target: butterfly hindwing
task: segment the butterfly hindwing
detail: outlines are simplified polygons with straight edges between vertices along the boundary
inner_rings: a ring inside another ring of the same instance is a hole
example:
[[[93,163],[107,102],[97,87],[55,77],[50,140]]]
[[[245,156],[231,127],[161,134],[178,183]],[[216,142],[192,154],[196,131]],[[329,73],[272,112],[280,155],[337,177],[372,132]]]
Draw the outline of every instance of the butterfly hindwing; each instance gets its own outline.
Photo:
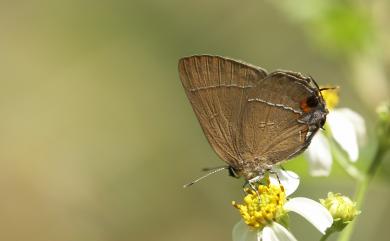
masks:
[[[248,97],[247,104],[244,109],[241,125],[242,132],[240,149],[246,161],[251,161],[256,162],[263,161],[269,164],[274,164],[288,159],[299,153],[305,149],[307,145],[309,126],[305,123],[301,123],[299,120],[304,114],[300,107],[300,101],[312,95],[314,91],[309,81],[298,75],[293,75],[280,71],[269,74],[266,78],[261,80],[257,87],[248,91]]]

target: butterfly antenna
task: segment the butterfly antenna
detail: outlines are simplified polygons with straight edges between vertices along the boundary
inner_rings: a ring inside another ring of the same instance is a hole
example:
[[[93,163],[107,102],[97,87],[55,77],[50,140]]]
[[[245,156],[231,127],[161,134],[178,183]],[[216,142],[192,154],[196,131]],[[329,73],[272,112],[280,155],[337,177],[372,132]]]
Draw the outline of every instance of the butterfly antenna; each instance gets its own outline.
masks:
[[[335,86],[333,87],[327,87],[321,88],[319,89],[320,93],[322,91],[329,90],[333,90],[341,88],[339,86]]]
[[[320,94],[323,98],[322,91],[331,90],[335,90],[341,88],[339,86],[335,86],[333,87],[327,87],[319,88],[319,89]]]
[[[225,167],[221,167],[217,169],[215,169],[208,173],[200,177],[199,177],[191,182],[187,184],[183,185],[183,188],[186,188],[190,186],[207,177],[211,175],[221,171],[230,168],[227,166],[223,166]]]
[[[211,171],[222,168],[223,167],[229,168],[227,167],[229,166],[224,165],[224,166],[210,167],[202,168],[202,171]]]

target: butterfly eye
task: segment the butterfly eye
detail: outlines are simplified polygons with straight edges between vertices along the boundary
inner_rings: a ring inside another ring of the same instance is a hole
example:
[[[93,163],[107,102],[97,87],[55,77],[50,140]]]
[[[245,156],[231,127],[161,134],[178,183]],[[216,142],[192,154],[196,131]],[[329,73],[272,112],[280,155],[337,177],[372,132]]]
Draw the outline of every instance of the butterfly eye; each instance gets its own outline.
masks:
[[[319,102],[318,103],[318,98],[314,95],[310,96],[307,100],[306,103],[308,107],[313,108],[317,106]]]

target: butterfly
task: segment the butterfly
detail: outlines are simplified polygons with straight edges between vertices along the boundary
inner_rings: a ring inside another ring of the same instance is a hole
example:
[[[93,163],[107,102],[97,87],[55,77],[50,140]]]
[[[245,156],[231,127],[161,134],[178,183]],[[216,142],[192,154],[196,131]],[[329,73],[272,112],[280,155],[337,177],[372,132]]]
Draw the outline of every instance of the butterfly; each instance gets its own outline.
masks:
[[[316,132],[324,125],[328,111],[319,87],[312,77],[307,77],[298,72],[279,70],[269,73],[265,69],[240,61],[218,56],[202,55],[181,58],[178,65],[179,75],[187,96],[205,135],[209,143],[218,156],[228,164],[226,168],[235,177],[243,176],[247,181],[256,180],[263,177],[275,164],[279,164],[296,156],[304,151],[309,145]]]

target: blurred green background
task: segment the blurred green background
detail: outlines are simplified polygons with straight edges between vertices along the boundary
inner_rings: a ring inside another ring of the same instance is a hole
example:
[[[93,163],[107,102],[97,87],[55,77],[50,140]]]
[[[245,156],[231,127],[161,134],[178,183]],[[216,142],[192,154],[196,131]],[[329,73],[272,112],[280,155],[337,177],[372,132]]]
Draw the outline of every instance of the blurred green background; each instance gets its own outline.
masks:
[[[231,200],[241,200],[243,180],[235,180],[223,172],[186,189],[181,186],[201,174],[200,168],[217,166],[223,164],[208,145],[182,88],[177,71],[177,62],[180,57],[202,53],[215,54],[244,60],[271,70],[279,68],[289,69],[312,75],[320,84],[341,85],[341,106],[347,106],[362,114],[366,119],[370,138],[374,138],[375,106],[389,97],[390,38],[389,1],[279,1],[250,0],[246,1],[214,0],[183,1],[177,0],[155,1],[90,1],[62,0],[24,1],[0,1],[0,240],[15,241],[114,241],[137,240],[231,240],[231,228],[240,218],[238,213],[231,205]],[[390,192],[389,187],[390,164],[385,162],[371,186],[352,240],[388,240]],[[307,163],[302,157],[288,163],[288,168],[302,175],[302,183],[297,194],[316,199],[325,197],[328,190],[353,195],[354,183],[335,162],[330,178],[312,178],[307,175]],[[319,240],[320,234],[301,217],[292,215],[292,231],[299,240]],[[363,151],[359,166],[364,168],[374,146],[372,140]]]

